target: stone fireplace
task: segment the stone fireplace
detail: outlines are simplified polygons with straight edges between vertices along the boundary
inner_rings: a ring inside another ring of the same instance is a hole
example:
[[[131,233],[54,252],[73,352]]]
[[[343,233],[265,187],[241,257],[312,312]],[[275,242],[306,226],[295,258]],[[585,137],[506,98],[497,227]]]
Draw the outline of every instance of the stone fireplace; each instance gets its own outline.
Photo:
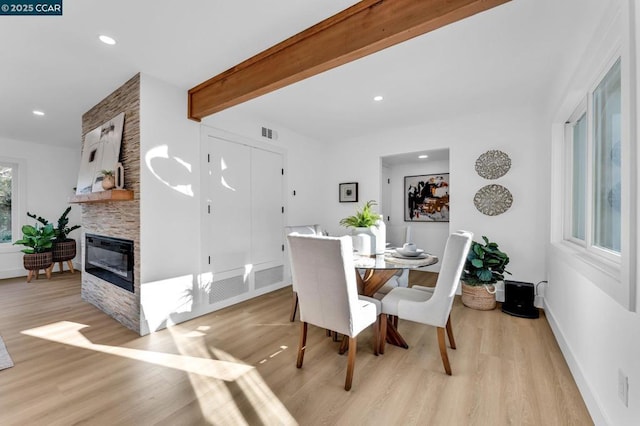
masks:
[[[121,271],[113,274],[123,279],[115,279],[119,282],[127,281],[123,286],[113,283],[104,271],[94,274],[96,265],[85,264],[83,269],[82,286],[82,298],[100,309],[133,331],[141,333],[140,320],[141,312],[140,301],[140,118],[140,75],[138,74],[125,83],[82,116],[83,138],[89,132],[120,113],[125,114],[120,157],[120,161],[124,167],[124,188],[133,192],[133,199],[124,201],[106,201],[82,203],[82,227],[85,237],[82,242],[82,258],[86,261],[91,252],[91,238],[102,237],[103,241],[126,240],[132,250],[125,273]],[[117,254],[106,262],[94,262],[115,270],[109,263],[119,258]]]

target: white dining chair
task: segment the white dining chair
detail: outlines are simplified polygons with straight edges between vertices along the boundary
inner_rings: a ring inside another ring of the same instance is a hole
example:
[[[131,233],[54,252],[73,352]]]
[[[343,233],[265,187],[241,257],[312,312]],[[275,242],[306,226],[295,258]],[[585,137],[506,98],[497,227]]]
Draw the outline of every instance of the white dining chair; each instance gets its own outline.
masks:
[[[301,369],[306,348],[306,341],[308,324],[335,331],[348,337],[348,362],[344,390],[350,390],[354,372],[357,343],[357,335],[369,325],[374,325],[374,345],[379,343],[378,316],[375,304],[359,298],[356,281],[352,242],[350,236],[334,237],[300,235],[290,234],[288,237],[293,275],[296,283],[300,310],[301,329],[297,360],[297,367]]]
[[[384,353],[384,348],[386,335],[387,315],[397,316],[401,319],[412,321],[436,327],[441,357],[447,374],[452,375],[447,352],[445,338],[445,328],[452,349],[456,348],[450,321],[450,312],[468,251],[472,241],[473,233],[466,231],[457,231],[448,237],[436,285],[433,292],[410,288],[393,288],[382,300],[382,305],[380,347],[380,353]]]
[[[293,233],[301,235],[322,235],[322,230],[321,225],[315,224],[312,225],[285,226],[285,240],[288,235]],[[293,278],[293,272],[291,271],[293,296],[292,300],[290,316],[290,322],[294,322],[298,305],[297,288],[295,281]],[[292,269],[292,265],[290,263],[290,269]],[[287,241],[287,247],[288,245],[288,239]]]

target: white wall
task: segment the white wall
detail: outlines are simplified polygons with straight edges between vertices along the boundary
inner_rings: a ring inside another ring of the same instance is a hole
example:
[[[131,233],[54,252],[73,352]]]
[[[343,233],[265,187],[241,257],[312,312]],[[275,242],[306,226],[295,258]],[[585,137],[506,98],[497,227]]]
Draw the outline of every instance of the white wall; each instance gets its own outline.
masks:
[[[475,115],[460,117],[446,121],[427,123],[421,126],[401,128],[386,132],[343,141],[332,145],[332,170],[325,183],[336,190],[336,195],[327,202],[325,221],[332,233],[346,232],[337,225],[340,219],[353,213],[354,205],[336,202],[338,182],[359,182],[360,200],[380,199],[380,157],[409,152],[450,148],[450,196],[451,214],[449,226],[451,230],[464,229],[474,232],[476,240],[485,235],[499,243],[501,248],[512,257],[509,268],[515,280],[537,282],[546,278],[544,249],[548,227],[548,218],[545,204],[549,169],[541,117],[529,108],[484,111]],[[483,186],[494,182],[505,186],[513,193],[514,204],[506,213],[493,217],[485,216],[476,210],[472,200],[475,192]],[[513,168],[503,177],[494,181],[485,180],[475,173],[476,158],[489,149],[501,149],[511,157]]]
[[[596,424],[623,425],[637,425],[640,418],[640,314],[628,310],[601,289],[603,280],[587,266],[566,253],[558,239],[560,220],[559,215],[552,215],[553,229],[548,250],[549,264],[549,285],[546,291],[545,302],[547,316],[592,416]],[[640,77],[637,73],[640,41],[637,34],[637,26],[640,21],[640,14],[637,9],[628,10],[629,0],[616,1],[607,15],[603,16],[603,24],[591,34],[585,34],[584,41],[588,47],[582,57],[570,65],[557,86],[565,88],[558,96],[550,110],[547,129],[556,129],[551,145],[555,151],[562,142],[562,125],[598,76],[598,71],[606,62],[613,46],[622,46],[623,63],[635,75],[623,73],[623,90],[627,90],[625,96],[631,95],[630,84],[635,86]],[[623,371],[629,377],[629,407],[625,406],[618,397],[618,369]],[[637,228],[629,230],[637,247],[640,242]],[[638,183],[636,179],[631,186],[634,197],[640,197]],[[627,35],[630,27],[636,35],[635,48]],[[640,162],[637,157],[631,160],[631,167],[637,169]],[[639,105],[637,95],[632,101],[636,106],[636,114]],[[640,120],[640,115],[633,118],[636,127]],[[550,188],[550,192],[557,198],[556,188]],[[612,18],[618,8],[620,12],[616,20]],[[637,279],[632,279],[631,286],[637,286]],[[640,308],[640,300],[636,295],[636,306]],[[638,145],[634,137],[631,144]],[[563,168],[560,164],[553,169]]]
[[[141,326],[143,335],[147,332],[146,327],[150,325],[152,331],[164,325],[165,320],[173,323],[197,316],[196,308],[201,301],[198,297],[198,276],[200,264],[200,164],[199,124],[186,118],[187,98],[185,91],[145,74],[141,74],[140,93],[140,126],[141,172],[140,221],[140,266],[142,317]]]
[[[25,176],[24,188],[26,192],[25,213],[20,215],[21,226],[25,224],[34,224],[36,221],[26,216],[26,211],[43,217],[56,225],[57,220],[67,207],[69,197],[73,195],[77,180],[80,161],[80,148],[66,148],[0,138],[0,156],[21,160],[27,169],[21,175]],[[6,278],[26,275],[22,261],[23,255],[20,251],[24,246],[0,247],[0,278]],[[70,226],[81,223],[81,211],[79,206],[74,205],[68,217]],[[80,238],[80,229],[71,233],[69,238]],[[14,241],[22,236],[16,235]]]
[[[141,274],[142,334],[213,311],[208,298],[209,275],[201,267],[203,263],[201,248],[201,223],[202,195],[200,190],[201,156],[201,125],[186,118],[187,98],[185,91],[145,74],[141,74],[140,130],[141,134],[141,254]],[[267,139],[261,138],[261,127],[266,126],[277,131],[278,139],[268,142],[286,151],[286,224],[322,223],[324,203],[320,193],[323,188],[322,176],[326,173],[327,151],[317,142],[278,126],[230,109],[205,119],[201,124],[264,143]]]

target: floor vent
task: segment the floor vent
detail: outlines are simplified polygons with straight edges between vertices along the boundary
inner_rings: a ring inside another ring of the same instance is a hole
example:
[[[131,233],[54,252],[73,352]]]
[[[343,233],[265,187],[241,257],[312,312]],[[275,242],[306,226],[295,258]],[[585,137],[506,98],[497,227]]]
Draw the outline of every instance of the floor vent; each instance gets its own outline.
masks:
[[[209,296],[209,302],[210,304],[231,298],[232,297],[240,295],[249,291],[248,282],[243,279],[245,278],[241,275],[239,276],[233,277],[213,282]]]
[[[255,272],[255,288],[258,289],[282,282],[284,279],[284,270],[282,265]]]

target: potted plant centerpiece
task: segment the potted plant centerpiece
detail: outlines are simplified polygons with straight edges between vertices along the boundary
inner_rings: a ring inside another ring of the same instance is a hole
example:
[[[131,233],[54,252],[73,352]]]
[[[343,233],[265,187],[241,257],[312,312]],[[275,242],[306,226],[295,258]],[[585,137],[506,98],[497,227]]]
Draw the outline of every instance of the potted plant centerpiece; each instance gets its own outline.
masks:
[[[40,227],[36,222],[36,226],[26,225],[22,226],[23,238],[13,243],[27,247],[21,251],[25,254],[23,258],[23,264],[26,270],[28,270],[27,282],[30,282],[34,275],[37,276],[39,269],[44,269],[48,278],[51,278],[51,267],[53,263],[52,249],[55,232],[52,224],[48,224]]]
[[[340,220],[339,224],[348,228],[353,228],[352,235],[354,235],[354,248],[363,254],[375,254],[377,245],[381,245],[383,250],[384,250],[384,241],[380,244],[380,241],[376,244],[376,238],[386,238],[384,229],[380,229],[383,225],[380,214],[374,211],[372,207],[378,204],[375,200],[370,200],[360,209],[356,208],[356,213]],[[359,236],[368,236],[368,239]]]
[[[59,264],[60,273],[63,271],[63,266],[62,262],[66,261],[71,272],[74,272],[72,261],[75,257],[77,253],[76,240],[68,237],[69,233],[76,229],[80,228],[80,225],[74,225],[70,227],[68,225],[69,220],[67,216],[71,210],[71,206],[69,206],[58,219],[57,224],[57,228],[54,228],[54,233],[55,237],[53,241],[52,254],[53,252],[53,262]],[[49,224],[48,220],[34,214],[27,213],[28,216],[34,218],[45,226]]]
[[[462,282],[462,301],[465,306],[475,309],[484,310],[493,310],[496,306],[495,289],[495,283],[504,279],[504,273],[511,274],[504,268],[509,264],[509,259],[508,255],[500,250],[497,243],[489,241],[488,237],[482,236],[484,244],[473,241],[469,250],[461,278]]]

